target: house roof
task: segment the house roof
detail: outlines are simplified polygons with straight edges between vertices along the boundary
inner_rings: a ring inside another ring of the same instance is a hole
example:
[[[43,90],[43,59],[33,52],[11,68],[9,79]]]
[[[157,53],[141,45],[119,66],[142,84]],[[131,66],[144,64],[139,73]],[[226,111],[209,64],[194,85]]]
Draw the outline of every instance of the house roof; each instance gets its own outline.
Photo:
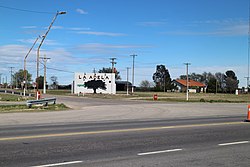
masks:
[[[129,85],[132,85],[131,82],[123,81],[118,80],[120,81],[115,81],[116,84],[125,84],[125,86],[128,82]]]
[[[200,82],[195,81],[191,80],[189,80],[189,85],[190,87],[194,86],[201,87],[206,87],[206,85]],[[187,84],[187,81],[182,79],[178,79],[174,81],[184,86],[187,86],[186,82]]]

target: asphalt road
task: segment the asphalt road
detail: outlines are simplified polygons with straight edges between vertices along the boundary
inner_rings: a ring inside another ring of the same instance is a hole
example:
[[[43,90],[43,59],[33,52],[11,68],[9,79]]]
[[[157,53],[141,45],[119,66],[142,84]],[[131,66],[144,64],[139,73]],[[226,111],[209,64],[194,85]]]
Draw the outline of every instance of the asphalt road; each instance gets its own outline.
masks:
[[[142,167],[149,166],[186,166],[205,166],[249,166],[250,160],[250,123],[243,122],[244,117],[231,117],[209,118],[200,118],[172,120],[171,119],[143,121],[101,122],[70,124],[62,124],[58,125],[46,124],[15,126],[0,126],[0,166],[20,167],[39,166],[43,167],[54,166],[104,166],[102,167],[138,166]]]

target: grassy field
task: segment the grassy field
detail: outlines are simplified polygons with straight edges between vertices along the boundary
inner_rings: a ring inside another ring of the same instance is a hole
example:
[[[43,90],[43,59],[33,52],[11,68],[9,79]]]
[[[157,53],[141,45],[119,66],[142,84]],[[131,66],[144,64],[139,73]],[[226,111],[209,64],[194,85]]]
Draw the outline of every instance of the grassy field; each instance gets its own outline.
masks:
[[[25,97],[17,95],[8,94],[4,94],[0,93],[0,101],[17,101],[15,102],[19,101],[23,101],[28,100],[33,98],[30,97]]]
[[[63,104],[56,104],[56,105],[40,106],[33,106],[30,108],[29,108],[25,105],[0,105],[0,113],[4,113],[19,112],[36,112],[53,111],[60,111],[64,110],[69,109],[68,107]]]
[[[158,101],[171,102],[186,102],[186,94],[184,93],[160,92],[135,92],[132,96],[131,94],[127,96],[125,92],[117,92],[117,94],[115,95],[101,94],[86,94],[83,96],[93,98],[118,99],[122,99],[141,100],[153,100],[153,95],[156,94],[158,95]],[[217,93],[219,94],[209,93],[189,93],[189,102],[211,102],[209,103],[216,102],[237,103],[250,103],[250,94],[241,94],[237,95],[233,94],[225,94]],[[0,94],[0,101],[19,101],[26,100],[26,99],[20,96],[16,96],[4,94]],[[71,94],[71,90],[47,90],[47,94],[58,95],[63,95],[76,96],[78,95],[73,95]]]
[[[173,102],[186,102],[186,94],[184,93],[174,93],[154,92],[136,92],[132,95],[127,96],[125,92],[117,92],[117,94],[115,95],[95,94],[85,94],[86,97],[98,98],[117,99],[125,98],[133,100],[153,100],[153,95],[157,94],[158,97],[158,101]],[[250,103],[250,94],[242,94],[238,95],[232,94],[224,94],[204,93],[190,93],[189,96],[189,102],[208,102],[212,103],[215,102],[236,103]]]
[[[216,102],[241,103],[249,103],[250,101],[250,94],[241,94],[237,95],[233,94],[223,94],[205,93],[189,93],[189,101],[192,102]],[[136,92],[134,96],[138,96],[134,99],[152,100],[153,100],[153,95],[156,94],[158,95],[158,100],[163,101],[186,101],[186,94],[184,93],[173,93],[153,92]]]

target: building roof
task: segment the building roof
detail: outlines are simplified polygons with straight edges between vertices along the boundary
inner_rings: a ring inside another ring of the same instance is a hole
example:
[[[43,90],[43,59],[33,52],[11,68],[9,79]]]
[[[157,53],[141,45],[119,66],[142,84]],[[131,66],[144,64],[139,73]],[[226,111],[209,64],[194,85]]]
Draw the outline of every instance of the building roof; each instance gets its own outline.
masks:
[[[191,80],[189,80],[189,85],[187,86],[191,87],[195,86],[200,87],[206,87],[206,85],[200,82],[195,81]],[[173,80],[176,82],[186,87],[187,85],[187,83],[186,85],[187,81],[182,79],[176,79],[178,80]]]
[[[132,82],[122,81],[119,80],[114,82],[117,84],[122,84],[126,85],[128,82],[129,85],[133,85],[130,83]]]

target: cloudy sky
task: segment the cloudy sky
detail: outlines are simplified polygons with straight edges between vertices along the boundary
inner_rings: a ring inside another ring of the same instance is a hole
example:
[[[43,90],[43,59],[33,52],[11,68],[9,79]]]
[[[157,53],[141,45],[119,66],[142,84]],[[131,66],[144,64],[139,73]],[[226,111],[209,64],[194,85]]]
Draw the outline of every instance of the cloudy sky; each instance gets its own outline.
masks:
[[[102,68],[112,66],[109,59],[113,57],[117,58],[116,68],[121,74],[122,79],[126,80],[126,67],[132,67],[132,54],[138,55],[135,59],[135,84],[137,85],[144,79],[151,81],[157,64],[164,64],[169,69],[172,80],[185,73],[185,62],[192,63],[188,71],[197,73],[210,72],[220,72],[224,73],[228,70],[233,70],[240,81],[240,86],[246,86],[247,67],[248,55],[248,21],[249,13],[248,0],[124,0],[45,0],[41,1],[35,0],[0,0],[0,71],[2,78],[7,76],[10,81],[10,67],[14,67],[14,71],[22,69],[25,56],[37,37],[44,35],[57,11],[67,11],[66,15],[59,15],[43,44],[39,55],[51,58],[48,62],[48,77],[56,75],[60,84],[68,84],[72,82],[75,72],[93,72],[94,69],[98,70]],[[27,68],[34,78],[36,77],[36,52],[41,39],[37,43],[27,59]],[[43,76],[43,67],[41,63],[39,73]]]

